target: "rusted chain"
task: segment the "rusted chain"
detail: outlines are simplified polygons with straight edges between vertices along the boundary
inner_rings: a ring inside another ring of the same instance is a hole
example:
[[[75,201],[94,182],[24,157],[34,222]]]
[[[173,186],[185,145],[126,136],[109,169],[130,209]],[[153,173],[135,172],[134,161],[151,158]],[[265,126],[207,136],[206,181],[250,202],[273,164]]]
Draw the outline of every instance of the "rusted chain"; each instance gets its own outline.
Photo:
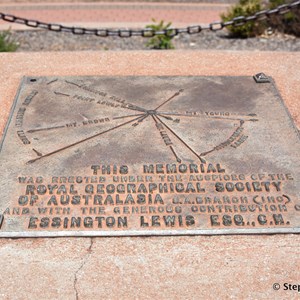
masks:
[[[211,23],[205,26],[198,25],[185,27],[186,28],[173,28],[157,31],[153,29],[106,29],[108,28],[100,29],[95,29],[80,27],[71,27],[58,24],[42,22],[19,17],[1,12],[0,13],[0,20],[3,20],[7,22],[22,24],[29,27],[45,29],[56,32],[66,32],[78,35],[95,35],[101,37],[115,36],[124,38],[128,38],[134,36],[140,36],[148,38],[159,35],[163,35],[172,37],[181,34],[197,34],[204,30],[218,31],[228,26],[241,26],[252,21],[261,21],[266,19],[273,15],[283,15],[295,9],[299,9],[300,5],[300,0],[290,3],[281,5],[273,9],[259,11],[250,16],[242,16],[236,17],[229,21],[224,22],[220,21]]]

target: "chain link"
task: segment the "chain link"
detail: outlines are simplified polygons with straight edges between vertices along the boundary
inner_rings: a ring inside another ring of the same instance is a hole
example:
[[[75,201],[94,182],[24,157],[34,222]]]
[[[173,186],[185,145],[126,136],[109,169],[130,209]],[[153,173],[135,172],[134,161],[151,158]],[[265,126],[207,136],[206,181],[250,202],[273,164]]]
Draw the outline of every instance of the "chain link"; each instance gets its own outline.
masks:
[[[211,23],[205,26],[197,25],[184,28],[173,28],[157,31],[150,29],[105,29],[93,29],[81,27],[70,27],[59,24],[41,22],[37,20],[31,20],[0,12],[0,20],[8,22],[21,24],[29,27],[45,29],[57,32],[65,32],[72,33],[76,35],[95,35],[100,37],[117,36],[123,38],[128,38],[134,36],[141,36],[146,38],[150,38],[159,35],[164,35],[169,37],[173,37],[179,34],[185,33],[186,34],[197,34],[204,30],[218,31],[228,26],[241,26],[252,21],[261,21],[266,19],[273,15],[282,15],[287,13],[294,9],[300,9],[300,0],[291,3],[280,5],[273,9],[260,11],[250,16],[242,16],[236,17],[229,21],[224,22],[220,21]]]

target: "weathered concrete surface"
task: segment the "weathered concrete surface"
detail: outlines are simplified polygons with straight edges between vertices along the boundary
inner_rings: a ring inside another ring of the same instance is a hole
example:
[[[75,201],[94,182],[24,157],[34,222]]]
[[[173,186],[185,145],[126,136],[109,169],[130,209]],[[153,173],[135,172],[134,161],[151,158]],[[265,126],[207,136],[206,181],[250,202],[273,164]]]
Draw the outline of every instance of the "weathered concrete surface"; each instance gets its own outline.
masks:
[[[0,239],[0,299],[98,299],[102,297],[112,299],[183,299],[299,299],[299,294],[295,291],[274,291],[272,285],[278,282],[282,287],[284,283],[300,284],[300,235],[253,235],[249,236],[220,236],[124,238]],[[22,54],[0,54],[0,132],[4,128],[14,96],[22,76],[87,75],[252,75],[262,71],[274,78],[282,96],[298,126],[300,126],[300,53],[236,52],[182,52],[178,51],[158,52],[101,52]]]

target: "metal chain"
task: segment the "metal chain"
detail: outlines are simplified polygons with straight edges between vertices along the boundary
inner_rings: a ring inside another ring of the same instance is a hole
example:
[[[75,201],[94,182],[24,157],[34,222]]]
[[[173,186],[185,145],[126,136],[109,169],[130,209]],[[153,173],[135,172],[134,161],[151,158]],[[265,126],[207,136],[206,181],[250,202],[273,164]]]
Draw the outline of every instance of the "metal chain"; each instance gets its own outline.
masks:
[[[95,35],[101,37],[116,36],[126,38],[133,36],[140,36],[148,38],[159,35],[163,35],[171,37],[184,33],[189,34],[195,34],[199,33],[203,30],[219,31],[228,26],[241,26],[252,21],[261,21],[266,19],[273,15],[283,15],[291,11],[291,10],[300,8],[300,0],[288,4],[284,4],[272,9],[259,11],[252,15],[247,17],[243,16],[236,17],[229,21],[225,22],[220,21],[211,23],[205,26],[198,25],[185,27],[186,28],[171,28],[159,31],[151,29],[93,29],[81,27],[70,27],[59,24],[48,23],[35,20],[31,20],[0,12],[0,19],[8,22],[22,24],[30,27],[46,29],[51,31],[72,33],[78,35],[82,35],[86,34],[91,35]]]

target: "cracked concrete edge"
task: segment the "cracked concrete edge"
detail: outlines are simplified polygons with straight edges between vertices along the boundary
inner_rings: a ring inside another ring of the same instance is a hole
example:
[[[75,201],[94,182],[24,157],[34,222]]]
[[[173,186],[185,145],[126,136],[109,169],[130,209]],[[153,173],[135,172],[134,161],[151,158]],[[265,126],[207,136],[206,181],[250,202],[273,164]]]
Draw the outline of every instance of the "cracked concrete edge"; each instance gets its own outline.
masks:
[[[90,237],[90,244],[87,249],[87,253],[78,269],[77,270],[74,274],[74,281],[75,299],[78,300],[79,300],[79,292],[77,287],[78,277],[79,272],[82,270],[85,265],[92,254],[92,250],[94,239],[93,237]]]
[[[0,261],[1,265],[0,282],[0,299],[42,299],[46,300],[55,299],[75,299],[73,285],[75,272],[77,272],[85,258],[87,250],[86,239],[77,239],[59,238],[57,239],[0,239]]]

